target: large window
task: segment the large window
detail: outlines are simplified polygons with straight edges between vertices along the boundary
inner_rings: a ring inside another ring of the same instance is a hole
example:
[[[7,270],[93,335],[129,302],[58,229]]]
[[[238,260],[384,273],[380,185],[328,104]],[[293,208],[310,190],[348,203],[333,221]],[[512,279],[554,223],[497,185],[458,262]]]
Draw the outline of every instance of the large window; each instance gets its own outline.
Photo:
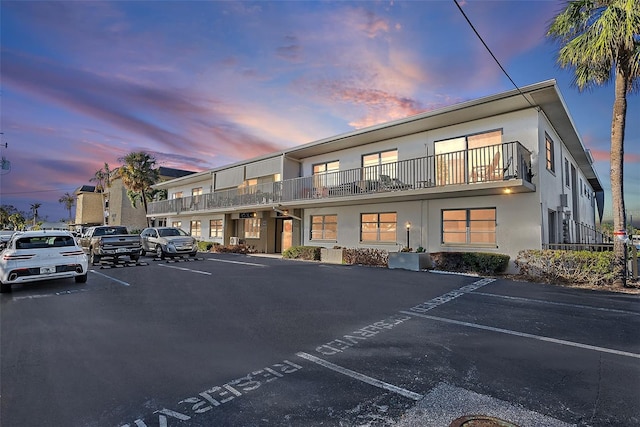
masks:
[[[468,209],[442,210],[442,244],[465,245],[483,245],[496,244],[496,208],[485,208],[483,209]]]
[[[502,129],[501,129],[434,142],[436,161],[436,180],[438,185],[460,184],[465,183],[468,175],[469,182],[483,182],[503,179]]]
[[[391,242],[395,243],[397,240],[397,213],[393,212],[389,212],[387,213],[373,213],[361,214],[361,230],[360,234],[362,242]]]
[[[391,150],[373,153],[362,156],[362,166],[364,170],[363,179],[375,180],[379,180],[381,176],[385,175],[391,178],[397,178],[397,169],[398,153],[397,148],[393,150]]]
[[[311,240],[330,240],[334,241],[337,240],[337,215],[318,215],[316,216],[311,216]]]
[[[260,239],[260,232],[261,218],[245,218],[244,221],[244,235],[245,239]]]
[[[337,172],[339,171],[339,161],[330,161],[332,162],[327,162],[313,165],[314,185],[316,187],[322,187],[333,186],[339,184],[338,180],[338,176]]]
[[[209,237],[215,238],[219,238],[223,237],[223,223],[222,219],[217,219],[215,220],[210,220],[209,229]]]
[[[550,171],[555,173],[555,154],[554,143],[552,139],[550,138],[548,134],[545,134],[546,157],[546,168]]]
[[[192,220],[190,223],[190,232],[191,236],[198,238],[202,237],[201,236],[201,221],[199,220]]]
[[[172,221],[171,224],[171,226],[177,228],[181,228],[182,226],[182,222],[180,221]]]

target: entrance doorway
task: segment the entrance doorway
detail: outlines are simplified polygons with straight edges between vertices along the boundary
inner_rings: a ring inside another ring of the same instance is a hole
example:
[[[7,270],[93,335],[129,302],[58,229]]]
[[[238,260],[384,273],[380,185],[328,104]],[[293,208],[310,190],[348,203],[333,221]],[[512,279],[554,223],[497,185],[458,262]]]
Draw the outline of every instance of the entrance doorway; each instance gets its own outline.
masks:
[[[290,248],[293,244],[293,219],[276,218],[275,237],[275,253],[281,253],[285,251]]]

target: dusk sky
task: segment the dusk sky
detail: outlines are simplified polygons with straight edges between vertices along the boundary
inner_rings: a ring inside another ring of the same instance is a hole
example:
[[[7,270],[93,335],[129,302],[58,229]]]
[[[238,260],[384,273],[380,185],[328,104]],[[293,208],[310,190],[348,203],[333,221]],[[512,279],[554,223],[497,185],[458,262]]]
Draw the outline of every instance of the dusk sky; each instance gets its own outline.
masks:
[[[453,1],[381,1],[335,2],[291,1],[246,3],[209,1],[1,1],[1,154],[12,163],[10,172],[0,176],[0,204],[11,205],[28,213],[31,203],[42,203],[39,214],[54,222],[69,216],[58,198],[86,183],[105,162],[115,168],[128,152],[143,150],[153,155],[161,166],[200,171],[441,107],[513,89],[512,85],[471,29]],[[609,151],[614,84],[583,93],[571,86],[572,73],[556,66],[556,47],[545,35],[548,24],[564,5],[558,1],[466,1],[460,1],[466,14],[516,84],[522,86],[555,78],[586,147],[591,149],[606,194],[605,218],[611,213]],[[625,144],[625,194],[627,211],[640,220],[640,94],[629,95]]]

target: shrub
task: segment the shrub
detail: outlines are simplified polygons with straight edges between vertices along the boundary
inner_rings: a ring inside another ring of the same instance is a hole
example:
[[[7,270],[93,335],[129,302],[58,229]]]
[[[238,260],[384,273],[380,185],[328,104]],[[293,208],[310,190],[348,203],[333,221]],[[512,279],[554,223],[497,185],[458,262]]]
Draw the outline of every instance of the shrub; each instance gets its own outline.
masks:
[[[343,253],[344,264],[358,264],[372,266],[379,266],[386,267],[388,263],[388,253],[386,250],[382,250],[366,248],[354,248],[350,249],[345,249]]]
[[[227,246],[218,244],[214,244],[211,248],[211,252],[218,253],[236,253],[240,254],[255,253],[256,251],[254,247],[247,246],[243,244],[241,245],[231,245]]]
[[[502,273],[506,270],[510,258],[509,255],[489,253],[463,252],[440,252],[431,254],[436,269],[449,271],[469,273],[475,273],[485,275],[494,275]]]
[[[320,260],[320,247],[310,246],[293,246],[283,252],[282,255],[283,258],[292,259],[313,260],[318,261]]]
[[[204,251],[209,252],[213,245],[213,242],[202,241],[198,241],[197,246],[198,244],[198,250],[200,251]]]
[[[613,267],[614,263],[614,252],[567,251],[557,250],[526,250],[519,253],[514,263],[519,269],[521,275],[533,280],[576,284],[597,285],[603,285],[610,284],[614,279]]]

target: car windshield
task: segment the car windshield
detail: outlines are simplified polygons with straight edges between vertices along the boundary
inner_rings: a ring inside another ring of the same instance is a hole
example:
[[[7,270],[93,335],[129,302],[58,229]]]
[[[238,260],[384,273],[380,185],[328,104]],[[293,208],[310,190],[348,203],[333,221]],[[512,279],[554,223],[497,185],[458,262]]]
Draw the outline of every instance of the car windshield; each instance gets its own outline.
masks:
[[[162,237],[181,236],[189,236],[186,232],[181,229],[175,228],[169,228],[165,229],[160,229],[158,234]]]
[[[33,236],[31,237],[25,237],[21,238],[16,241],[16,249],[45,249],[55,247],[76,246],[72,236]]]

